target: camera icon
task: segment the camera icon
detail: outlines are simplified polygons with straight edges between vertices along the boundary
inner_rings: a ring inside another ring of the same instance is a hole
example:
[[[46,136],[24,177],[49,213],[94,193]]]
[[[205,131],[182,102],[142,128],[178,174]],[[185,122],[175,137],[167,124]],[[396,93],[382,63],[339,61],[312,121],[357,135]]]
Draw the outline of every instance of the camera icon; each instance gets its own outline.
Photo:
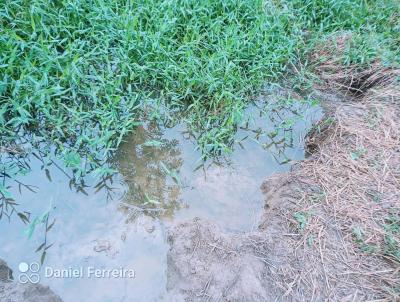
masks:
[[[30,263],[30,264],[23,262],[21,262],[18,267],[20,273],[18,277],[18,281],[22,284],[30,283],[35,284],[39,283],[40,281],[40,274],[39,276],[40,267],[39,263],[35,262]]]

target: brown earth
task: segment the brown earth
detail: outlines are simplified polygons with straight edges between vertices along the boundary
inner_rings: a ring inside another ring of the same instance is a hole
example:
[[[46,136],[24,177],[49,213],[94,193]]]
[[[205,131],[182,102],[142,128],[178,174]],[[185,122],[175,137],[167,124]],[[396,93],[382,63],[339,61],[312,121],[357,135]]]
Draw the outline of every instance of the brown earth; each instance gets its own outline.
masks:
[[[168,291],[181,295],[185,301],[400,301],[400,128],[398,124],[400,116],[399,70],[381,67],[379,62],[373,63],[368,70],[359,71],[354,67],[342,67],[332,59],[318,64],[317,72],[323,81],[317,89],[324,91],[337,90],[336,94],[318,92],[327,116],[310,131],[307,140],[308,158],[295,166],[292,172],[271,177],[264,182],[262,189],[265,194],[265,207],[262,220],[257,231],[244,234],[225,234],[211,222],[199,219],[181,224],[171,230],[169,236],[170,250],[168,256]]]

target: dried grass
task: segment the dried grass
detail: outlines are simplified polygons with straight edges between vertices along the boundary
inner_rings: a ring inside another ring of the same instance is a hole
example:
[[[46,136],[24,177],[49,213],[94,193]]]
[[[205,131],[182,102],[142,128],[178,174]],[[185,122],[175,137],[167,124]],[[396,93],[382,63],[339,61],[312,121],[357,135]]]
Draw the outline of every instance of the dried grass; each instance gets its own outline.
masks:
[[[275,225],[282,226],[281,232],[288,232],[282,237],[287,249],[279,256],[281,265],[275,275],[277,287],[282,288],[286,299],[292,301],[400,301],[400,128],[398,124],[400,119],[400,89],[397,83],[400,73],[398,69],[384,67],[378,62],[374,62],[368,69],[360,70],[354,66],[343,66],[334,54],[327,52],[329,45],[319,51],[314,57],[327,57],[316,69],[324,83],[320,88],[344,91],[343,102],[326,104],[330,107],[330,116],[316,125],[314,130],[310,132],[307,142],[311,156],[299,164],[286,178],[279,175],[265,183],[266,200],[269,205],[264,216],[265,223],[261,227],[271,237],[275,215],[280,215]],[[347,36],[341,36],[336,42],[336,49],[343,49]],[[297,215],[305,219],[306,223],[302,228]],[[389,218],[399,219],[390,226]]]
[[[306,178],[308,182],[321,189],[320,200],[315,200],[315,191],[308,190],[304,195],[302,208],[297,210],[307,213],[312,213],[305,233],[302,237],[303,246],[312,235],[319,250],[319,261],[326,277],[325,291],[331,289],[333,294],[343,298],[343,292],[352,292],[348,286],[359,289],[359,296],[368,299],[384,298],[391,299],[400,298],[392,291],[400,286],[399,262],[386,249],[387,232],[384,226],[389,215],[400,215],[400,177],[399,173],[400,161],[399,153],[400,139],[400,132],[396,122],[400,116],[398,108],[387,105],[373,103],[359,104],[349,103],[337,109],[335,117],[336,123],[327,130],[329,134],[319,146],[318,152],[311,159],[301,163],[294,176],[300,180]],[[378,112],[378,120],[372,122],[369,113]],[[394,234],[394,239],[399,245],[400,241],[398,234]]]

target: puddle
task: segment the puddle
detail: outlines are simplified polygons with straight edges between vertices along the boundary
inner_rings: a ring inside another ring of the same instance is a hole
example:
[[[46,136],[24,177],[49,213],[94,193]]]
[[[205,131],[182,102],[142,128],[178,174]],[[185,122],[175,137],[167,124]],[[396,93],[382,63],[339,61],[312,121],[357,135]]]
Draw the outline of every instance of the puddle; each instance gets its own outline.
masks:
[[[215,221],[228,230],[239,232],[255,228],[264,203],[260,188],[261,182],[274,173],[288,171],[293,163],[304,158],[302,139],[308,127],[321,116],[321,109],[297,103],[284,110],[269,110],[267,115],[260,114],[260,108],[254,104],[246,114],[254,116],[239,128],[233,153],[215,163],[210,162],[199,168],[200,152],[182,124],[169,128],[163,128],[154,124],[149,124],[140,128],[127,138],[110,165],[119,171],[112,179],[112,191],[104,187],[95,187],[96,179],[86,178],[85,194],[70,189],[68,179],[63,172],[55,168],[46,173],[42,170],[42,163],[33,157],[29,160],[32,172],[18,180],[38,188],[36,193],[23,189],[21,194],[17,185],[10,189],[22,209],[31,213],[31,217],[37,217],[49,208],[49,222],[55,220],[55,224],[47,234],[47,242],[53,244],[47,251],[44,266],[59,269],[89,268],[106,269],[122,268],[135,270],[135,278],[51,278],[46,278],[43,267],[41,271],[41,283],[48,286],[66,302],[79,301],[88,297],[93,301],[105,302],[126,301],[161,301],[166,289],[167,252],[166,231],[171,224],[198,216]],[[27,227],[18,219],[1,219],[0,258],[6,260],[11,268],[17,273],[20,261],[31,263],[40,260],[40,253],[34,252],[43,242],[45,228],[39,224],[29,240],[25,231]],[[295,114],[296,109],[305,115],[301,118]]]

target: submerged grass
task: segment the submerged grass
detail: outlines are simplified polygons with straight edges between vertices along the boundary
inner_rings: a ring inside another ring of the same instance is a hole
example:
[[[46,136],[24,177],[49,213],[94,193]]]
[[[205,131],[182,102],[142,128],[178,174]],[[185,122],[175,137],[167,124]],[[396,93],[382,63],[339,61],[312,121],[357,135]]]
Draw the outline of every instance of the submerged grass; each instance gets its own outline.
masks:
[[[185,120],[195,133],[204,158],[229,151],[233,142],[233,136],[243,116],[244,109],[252,96],[257,93],[265,82],[276,82],[294,66],[306,62],[309,51],[329,35],[344,31],[353,33],[348,50],[343,56],[343,64],[367,64],[378,57],[390,64],[399,63],[400,4],[395,0],[292,0],[199,0],[73,0],[69,1],[57,0],[0,0],[0,129],[2,150],[8,150],[19,141],[21,134],[29,133],[30,144],[51,142],[67,166],[73,168],[78,178],[89,171],[105,173],[99,165],[118,145],[126,134],[142,121],[141,112],[147,102],[162,104],[169,111],[185,112]],[[2,152],[1,168],[4,178],[17,171],[6,161]],[[7,194],[4,181],[0,191],[4,198]],[[307,78],[307,71],[298,75]]]

